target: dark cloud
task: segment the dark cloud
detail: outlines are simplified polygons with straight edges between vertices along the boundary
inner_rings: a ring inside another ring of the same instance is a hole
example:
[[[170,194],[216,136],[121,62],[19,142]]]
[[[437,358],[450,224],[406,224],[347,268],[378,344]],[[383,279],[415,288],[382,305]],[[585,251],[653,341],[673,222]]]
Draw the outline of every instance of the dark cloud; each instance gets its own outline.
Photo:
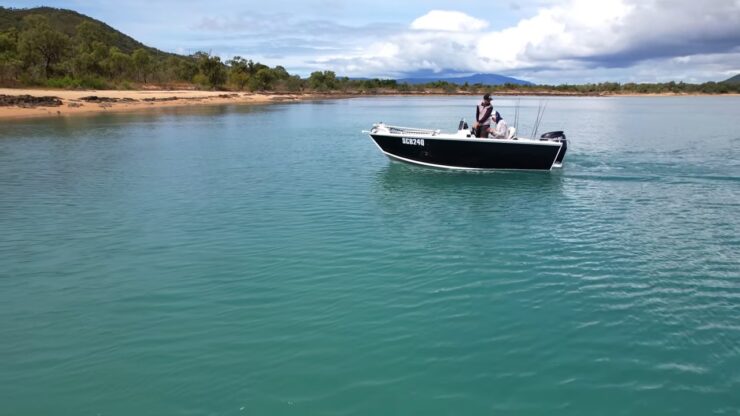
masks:
[[[631,66],[644,61],[659,58],[669,58],[698,55],[723,53],[730,52],[740,44],[740,36],[735,36],[725,39],[713,39],[709,41],[662,42],[658,41],[637,45],[626,50],[615,53],[601,55],[597,54],[591,56],[580,58],[574,58],[586,63],[593,67],[611,67],[622,68]]]
[[[734,0],[716,0],[704,2],[681,0],[668,1],[660,0],[644,0],[640,2],[633,0],[627,0],[627,6],[635,7],[621,23],[610,31],[589,39],[590,32],[579,33],[577,29],[572,29],[571,34],[580,35],[580,40],[585,45],[591,46],[587,54],[564,51],[558,52],[560,38],[534,46],[530,44],[522,54],[532,61],[563,60],[573,60],[578,61],[589,67],[627,67],[651,59],[722,53],[728,52],[740,45],[740,4]],[[598,48],[598,42],[603,42],[604,48]]]

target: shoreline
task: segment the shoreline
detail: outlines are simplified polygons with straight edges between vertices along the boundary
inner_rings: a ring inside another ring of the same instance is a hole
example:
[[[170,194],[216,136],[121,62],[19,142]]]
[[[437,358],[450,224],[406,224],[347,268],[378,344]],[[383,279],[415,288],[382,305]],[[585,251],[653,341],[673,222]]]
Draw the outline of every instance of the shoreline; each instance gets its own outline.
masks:
[[[129,112],[168,108],[235,104],[258,105],[286,102],[294,102],[322,98],[311,94],[284,94],[244,93],[179,90],[69,90],[0,88],[0,98],[23,99],[30,101],[29,97],[44,98],[46,102],[39,104],[32,102],[28,104],[14,105],[0,104],[0,119],[21,119],[45,117],[61,117],[107,113]]]
[[[0,101],[4,98],[9,102],[0,102],[0,120],[5,119],[20,119],[44,117],[61,117],[96,114],[111,112],[125,112],[167,108],[212,105],[258,105],[328,99],[392,96],[443,96],[464,95],[477,96],[477,93],[412,92],[382,91],[366,94],[333,92],[329,93],[254,93],[245,92],[180,90],[67,90],[16,88],[0,88]],[[516,91],[500,91],[492,95],[497,96],[590,97],[687,97],[710,96],[740,96],[740,94],[675,94],[671,93],[651,94],[574,94],[551,92],[530,92],[526,94]]]

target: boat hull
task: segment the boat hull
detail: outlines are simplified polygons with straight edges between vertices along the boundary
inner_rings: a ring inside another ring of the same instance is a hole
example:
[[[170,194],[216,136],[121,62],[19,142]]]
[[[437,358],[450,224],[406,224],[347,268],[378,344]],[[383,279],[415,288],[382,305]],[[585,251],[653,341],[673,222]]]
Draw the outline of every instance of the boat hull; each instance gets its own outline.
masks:
[[[402,137],[397,135],[369,134],[376,144],[388,157],[406,162],[442,168],[459,169],[478,169],[482,170],[497,169],[530,170],[550,170],[559,154],[562,146],[558,143],[545,142],[539,143],[527,143],[514,140],[472,140],[446,139],[427,137]]]

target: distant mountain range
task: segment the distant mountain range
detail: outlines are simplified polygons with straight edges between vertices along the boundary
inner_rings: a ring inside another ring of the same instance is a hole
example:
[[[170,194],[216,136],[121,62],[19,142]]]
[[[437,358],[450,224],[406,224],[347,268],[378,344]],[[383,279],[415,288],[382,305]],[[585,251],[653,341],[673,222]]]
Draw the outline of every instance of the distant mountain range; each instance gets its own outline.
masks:
[[[475,84],[492,85],[512,84],[519,85],[535,85],[531,82],[515,78],[497,74],[482,74],[480,73],[469,75],[457,73],[443,73],[435,74],[428,71],[420,71],[420,72],[409,74],[405,77],[396,80],[400,83],[417,84],[423,84],[438,81],[442,81],[458,85],[462,85],[466,83],[471,85]]]
[[[436,82],[446,82],[457,85],[463,85],[466,83],[470,85],[478,84],[487,85],[501,85],[505,84],[526,85],[536,85],[531,82],[515,78],[497,74],[473,74],[448,71],[436,73],[428,70],[419,70],[421,71],[409,72],[395,79],[396,82],[400,84],[406,83],[412,85],[424,84]],[[350,78],[359,81],[364,80],[370,80],[375,78],[360,77]],[[390,78],[381,78],[385,80]]]
[[[738,74],[724,81],[721,82],[725,83],[736,84],[740,84],[740,74]]]

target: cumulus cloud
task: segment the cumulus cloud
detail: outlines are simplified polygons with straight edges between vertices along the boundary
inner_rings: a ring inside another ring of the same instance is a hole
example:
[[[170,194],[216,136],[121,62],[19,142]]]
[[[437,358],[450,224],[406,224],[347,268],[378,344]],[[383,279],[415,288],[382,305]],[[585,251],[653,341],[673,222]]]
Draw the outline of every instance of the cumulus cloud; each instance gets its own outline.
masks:
[[[571,82],[608,80],[645,81],[672,79],[689,81],[715,79],[740,71],[737,56],[740,51],[740,0],[599,0],[523,0],[517,3],[526,17],[507,27],[498,22],[494,28],[488,21],[454,10],[432,10],[424,12],[402,24],[398,22],[344,23],[326,19],[304,18],[295,14],[247,14],[203,18],[194,28],[198,34],[191,44],[217,47],[216,51],[226,55],[241,54],[306,73],[315,70],[331,69],[342,75],[394,77],[417,71],[467,73],[494,72],[517,76],[538,82]],[[490,15],[496,19],[496,10],[492,7]]]
[[[315,62],[348,71],[360,69],[379,71],[378,75],[393,76],[401,72],[418,69],[467,71],[471,72],[544,73],[554,70],[579,71],[596,68],[625,68],[661,58],[668,60],[679,57],[710,56],[720,59],[723,53],[733,52],[740,44],[740,8],[737,0],[717,0],[701,3],[691,0],[603,0],[596,2],[589,0],[570,0],[538,9],[534,16],[520,21],[514,26],[500,30],[487,30],[487,22],[456,11],[431,11],[413,21],[407,31],[387,37],[377,43],[385,45],[383,55],[372,52],[381,49],[373,42],[365,49],[341,56],[320,56]]]
[[[411,29],[418,30],[426,30],[446,32],[449,31],[455,32],[474,31],[482,30],[488,27],[489,23],[483,20],[472,17],[462,12],[454,11],[434,10],[414,20],[410,25]]]

